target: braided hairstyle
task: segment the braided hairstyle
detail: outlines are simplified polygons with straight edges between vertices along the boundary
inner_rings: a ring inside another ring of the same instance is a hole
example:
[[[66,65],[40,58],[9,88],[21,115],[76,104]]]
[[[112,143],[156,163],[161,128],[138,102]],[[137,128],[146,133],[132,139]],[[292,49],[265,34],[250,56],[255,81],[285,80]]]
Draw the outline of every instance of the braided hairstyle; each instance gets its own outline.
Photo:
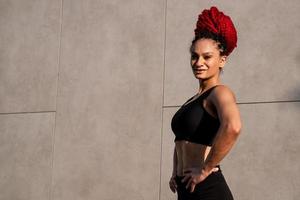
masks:
[[[191,55],[195,48],[195,45],[196,41],[204,38],[207,39],[211,39],[217,42],[220,53],[221,56],[226,55],[227,49],[226,42],[224,38],[222,36],[215,33],[211,32],[207,30],[203,30],[203,31],[197,33],[192,41],[191,45],[189,49]]]
[[[191,53],[194,48],[195,42],[202,38],[212,39],[217,42],[220,50],[220,55],[224,55],[228,56],[233,50],[237,45],[237,33],[233,23],[230,17],[224,14],[223,12],[219,11],[217,7],[213,6],[209,9],[204,9],[201,14],[198,15],[198,20],[196,24],[196,28],[194,29],[195,35],[190,48]]]

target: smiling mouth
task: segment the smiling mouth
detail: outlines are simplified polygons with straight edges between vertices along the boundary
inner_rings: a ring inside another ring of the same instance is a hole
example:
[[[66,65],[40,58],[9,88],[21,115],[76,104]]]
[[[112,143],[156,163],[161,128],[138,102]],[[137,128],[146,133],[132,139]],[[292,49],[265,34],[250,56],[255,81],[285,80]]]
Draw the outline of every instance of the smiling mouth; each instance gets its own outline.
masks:
[[[195,72],[202,72],[207,70],[201,69],[194,69]]]

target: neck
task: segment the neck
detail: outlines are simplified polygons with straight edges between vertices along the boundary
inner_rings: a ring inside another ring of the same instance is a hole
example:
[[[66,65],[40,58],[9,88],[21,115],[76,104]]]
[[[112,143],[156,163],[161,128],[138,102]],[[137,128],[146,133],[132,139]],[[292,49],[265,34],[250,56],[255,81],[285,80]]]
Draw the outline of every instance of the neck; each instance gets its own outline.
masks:
[[[203,93],[201,92],[208,90],[206,89],[210,88],[215,85],[219,85],[220,83],[220,82],[217,78],[216,80],[212,79],[208,79],[206,80],[199,80],[199,93]]]

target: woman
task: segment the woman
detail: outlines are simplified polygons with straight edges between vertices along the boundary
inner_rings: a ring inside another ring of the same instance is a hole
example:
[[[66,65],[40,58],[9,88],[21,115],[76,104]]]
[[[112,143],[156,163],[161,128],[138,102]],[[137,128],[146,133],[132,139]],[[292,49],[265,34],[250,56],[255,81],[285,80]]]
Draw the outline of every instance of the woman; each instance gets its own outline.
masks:
[[[191,59],[191,64],[194,75],[199,81],[199,92],[188,100],[175,114],[172,119],[171,125],[175,136],[175,143],[173,163],[173,172],[169,184],[172,191],[178,195],[178,200],[204,200],[208,199],[213,200],[232,200],[233,196],[226,182],[219,165],[220,161],[226,156],[236,141],[241,130],[241,121],[239,112],[234,94],[229,87],[221,84],[219,78],[221,72],[226,62],[228,56],[236,46],[237,40],[237,34],[234,26],[230,18],[213,6],[208,10],[204,10],[199,16],[195,31],[195,37],[190,47]]]

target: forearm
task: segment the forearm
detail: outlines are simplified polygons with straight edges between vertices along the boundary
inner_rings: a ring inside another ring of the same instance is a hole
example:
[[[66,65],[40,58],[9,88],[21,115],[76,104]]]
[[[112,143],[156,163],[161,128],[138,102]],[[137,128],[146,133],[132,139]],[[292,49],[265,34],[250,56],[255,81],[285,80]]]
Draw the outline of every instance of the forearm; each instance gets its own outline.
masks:
[[[174,146],[173,160],[173,168],[172,175],[176,175],[177,173],[177,154],[176,149]]]
[[[222,159],[226,156],[233,146],[237,139],[240,133],[240,129],[235,129],[227,125],[222,125],[224,126],[221,126],[217,134],[211,149],[205,161],[204,166],[204,170],[209,171],[219,164]]]

